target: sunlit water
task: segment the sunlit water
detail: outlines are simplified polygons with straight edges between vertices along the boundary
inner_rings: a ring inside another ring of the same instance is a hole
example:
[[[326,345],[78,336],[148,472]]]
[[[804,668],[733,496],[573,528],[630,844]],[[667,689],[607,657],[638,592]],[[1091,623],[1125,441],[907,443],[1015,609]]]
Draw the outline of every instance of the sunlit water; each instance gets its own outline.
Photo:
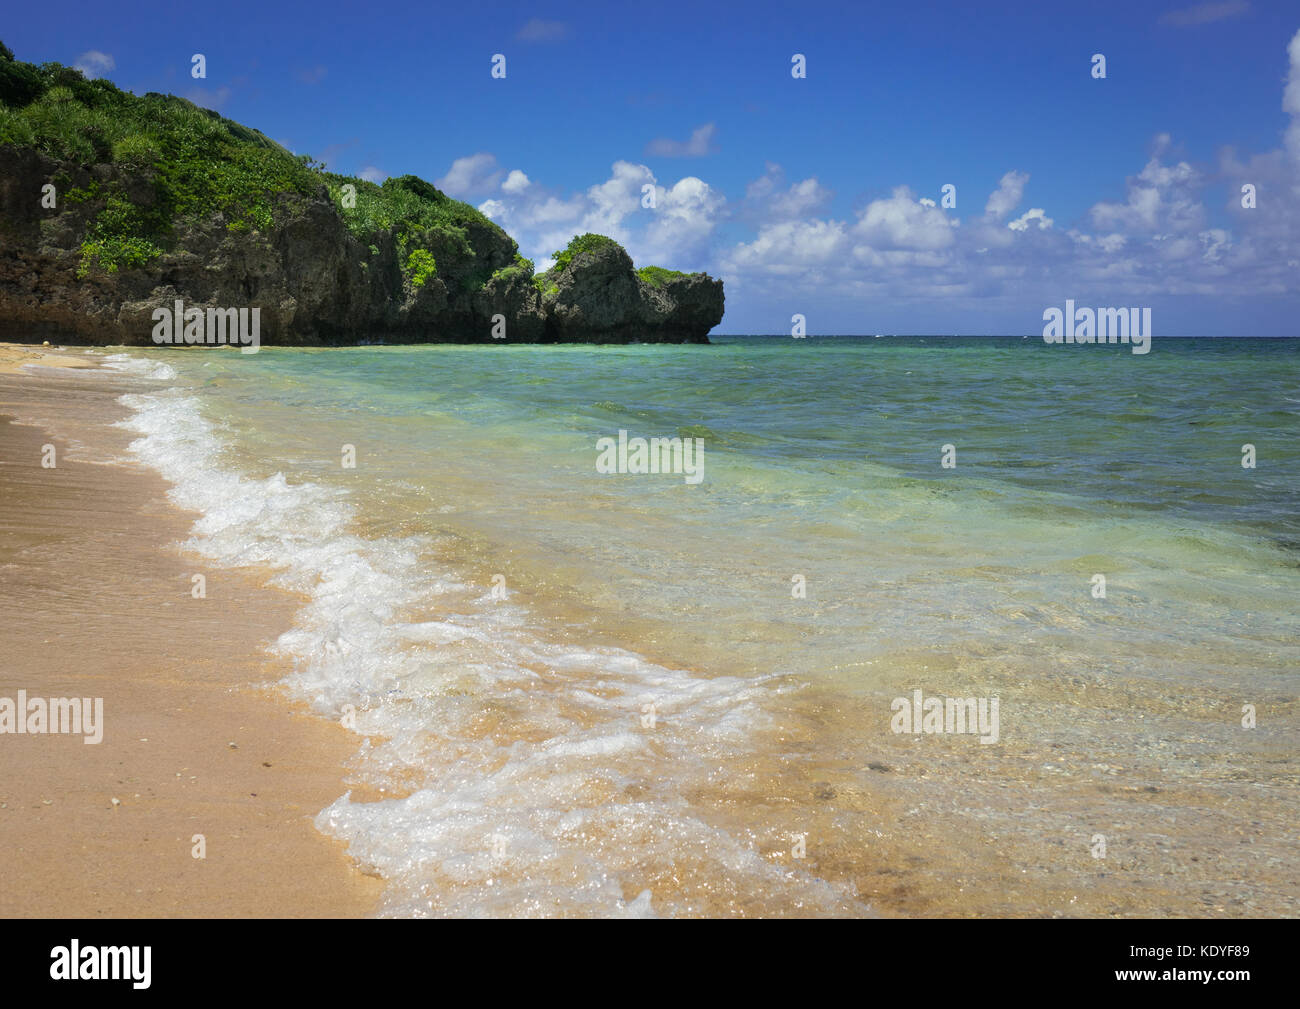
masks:
[[[1292,836],[1297,818],[1297,593],[1300,565],[1300,340],[1159,340],[1145,357],[1108,347],[1049,347],[1034,339],[717,339],[714,346],[552,347],[492,346],[136,353],[116,366],[154,375],[129,397],[137,454],[174,481],[176,502],[202,512],[192,547],[225,564],[267,563],[312,600],[276,648],[293,661],[292,688],[330,718],[355,709],[365,801],[342,797],[317,822],[389,882],[385,914],[1295,914],[1299,897]],[[892,732],[892,699],[922,695],[999,699],[998,736]],[[627,436],[702,438],[704,476],[597,472],[597,440]]]

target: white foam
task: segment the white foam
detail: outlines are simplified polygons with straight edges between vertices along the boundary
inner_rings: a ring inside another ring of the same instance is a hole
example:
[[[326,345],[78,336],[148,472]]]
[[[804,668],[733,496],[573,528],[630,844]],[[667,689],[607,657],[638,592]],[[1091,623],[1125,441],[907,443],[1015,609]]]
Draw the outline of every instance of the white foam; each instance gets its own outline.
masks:
[[[350,531],[355,509],[345,492],[278,473],[254,480],[228,465],[225,435],[204,416],[204,402],[183,387],[121,397],[134,414],[121,424],[138,434],[130,451],[172,483],[171,500],[201,515],[186,546],[221,565],[270,565],[278,583],[308,595],[309,601],[273,647],[293,663],[289,686],[320,713],[336,718],[352,705],[362,742],[359,765],[363,779],[404,797],[374,803],[340,797],[316,818],[319,829],[348,841],[350,854],[388,879],[383,911],[392,914],[651,916],[690,912],[716,886],[816,913],[860,909],[842,889],[760,858],[751,839],[739,839],[702,819],[685,796],[753,744],[771,688],[765,682],[671,670],[621,649],[577,647],[548,640],[526,609],[491,599],[439,569],[431,537],[363,539]],[[660,898],[638,884],[652,874],[675,877],[680,860],[692,864],[693,889]],[[141,370],[115,355],[120,370],[159,379],[170,366]],[[654,705],[654,727],[641,721],[647,705]]]
[[[159,381],[174,381],[179,377],[174,368],[165,362],[120,353],[106,356],[102,362],[104,367],[140,378]]]

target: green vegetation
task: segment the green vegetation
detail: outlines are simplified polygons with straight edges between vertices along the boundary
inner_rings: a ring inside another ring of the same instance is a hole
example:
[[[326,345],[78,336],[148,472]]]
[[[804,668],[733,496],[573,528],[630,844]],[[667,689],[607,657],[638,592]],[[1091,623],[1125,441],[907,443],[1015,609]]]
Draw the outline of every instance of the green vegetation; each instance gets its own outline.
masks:
[[[417,287],[434,272],[434,258],[451,266],[463,285],[481,286],[489,273],[478,264],[472,235],[483,228],[504,236],[498,227],[473,207],[450,198],[422,179],[409,175],[386,180],[382,185],[331,173],[307,156],[296,156],[262,134],[170,94],[133,95],[104,80],[86,80],[79,70],[54,63],[35,65],[21,62],[0,42],[0,144],[37,149],[54,158],[80,165],[115,164],[133,175],[136,208],[126,200],[123,181],[95,183],[75,193],[59,188],[60,200],[81,199],[100,206],[81,249],[83,275],[94,262],[108,270],[142,265],[176,244],[177,230],[221,216],[231,231],[266,230],[294,208],[292,197],[312,197],[327,189],[352,233],[378,251],[377,233],[391,231]],[[355,207],[348,209],[340,196],[348,183],[355,188]],[[140,200],[138,187],[141,180],[152,189],[151,199]]]
[[[390,178],[381,185],[360,179],[324,172],[320,177],[352,234],[363,240],[382,232],[391,232],[395,238],[400,260],[409,260],[408,248],[424,249],[440,262],[450,265],[443,280],[456,282],[464,291],[483,287],[492,273],[477,261],[475,235],[480,239],[486,233],[498,235],[513,243],[498,226],[475,208],[449,197],[424,180],[412,175]]]
[[[151,138],[137,133],[123,138],[112,145],[112,161],[127,168],[138,169],[156,166],[162,159],[161,152]]]
[[[472,228],[479,227],[496,230],[497,226],[475,208],[450,198],[424,180],[412,175],[390,178],[380,185],[365,180],[324,172],[322,178],[352,233],[360,239],[380,231],[393,231],[399,238],[408,240],[421,231],[435,230],[448,235],[469,254],[468,233]],[[355,206],[347,207],[343,191],[345,184],[355,188]]]
[[[422,287],[428,278],[436,273],[436,262],[431,253],[423,249],[416,249],[411,252],[407,262],[407,270],[410,275],[412,286],[416,288]]]
[[[112,164],[143,174],[154,192],[146,205],[136,206],[126,199],[121,182],[109,182],[74,195],[103,203],[82,246],[82,275],[94,261],[107,270],[143,265],[171,244],[175,223],[223,214],[231,228],[269,228],[274,194],[285,191],[312,194],[320,184],[309,166],[263,135],[177,97],[151,93],[138,98],[103,80],[89,81],[77,70],[52,62],[38,66],[14,60],[7,47],[0,50],[0,143],[34,148],[54,158],[81,165]]]
[[[555,263],[552,269],[558,273],[563,271],[577,254],[588,252],[592,252],[607,246],[619,247],[617,242],[605,236],[592,233],[586,233],[572,239],[564,250],[557,251],[552,254]]]
[[[646,283],[655,288],[661,288],[667,280],[689,275],[681,271],[676,271],[656,266],[645,266],[636,271],[639,278]]]
[[[79,276],[142,267],[178,246],[198,228],[222,227],[232,232],[266,232],[304,210],[307,200],[330,198],[350,233],[362,244],[361,265],[395,246],[396,260],[412,288],[421,288],[435,275],[453,292],[475,292],[493,281],[531,281],[545,299],[558,294],[557,278],[577,256],[619,245],[606,236],[589,233],[577,236],[554,255],[554,267],[537,277],[534,262],[521,256],[515,243],[485,215],[412,174],[387,179],[382,184],[332,173],[308,156],[296,156],[263,134],[176,96],[150,93],[139,97],[59,63],[23,63],[0,41],[0,145],[37,150],[63,164],[52,174],[60,209],[79,206],[78,220],[86,223],[81,238]],[[642,280],[658,288],[682,273],[652,266],[637,271]],[[514,261],[492,272],[510,256]]]
[[[527,279],[533,277],[534,262],[516,252],[513,264],[498,270],[491,276],[493,280],[509,280],[516,277]]]
[[[555,280],[559,270],[553,268],[532,278],[533,285],[539,294],[544,297],[558,295],[558,285]]]

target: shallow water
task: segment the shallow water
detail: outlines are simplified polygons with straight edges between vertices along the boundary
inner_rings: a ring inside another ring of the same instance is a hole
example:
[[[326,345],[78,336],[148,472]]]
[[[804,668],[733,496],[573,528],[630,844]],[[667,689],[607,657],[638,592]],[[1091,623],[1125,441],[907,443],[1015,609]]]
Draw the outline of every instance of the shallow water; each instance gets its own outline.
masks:
[[[366,802],[340,798],[317,821],[390,882],[384,910],[393,914],[1295,914],[1300,897],[1292,838],[1297,811],[1297,578],[1300,561],[1300,340],[1162,340],[1144,357],[1109,347],[1049,347],[1034,339],[723,339],[706,347],[426,347],[137,353],[114,364],[152,375],[131,398],[137,454],[174,481],[176,501],[203,513],[191,546],[224,564],[268,564],[312,600],[276,647],[295,662],[291,687],[332,718],[355,708]],[[596,472],[597,439],[627,436],[702,438],[704,476]],[[892,732],[892,700],[928,696],[999,699],[997,742],[971,734]],[[1257,468],[1241,467],[1245,443],[1255,445]],[[1257,727],[1242,728],[1243,705],[1255,705]]]

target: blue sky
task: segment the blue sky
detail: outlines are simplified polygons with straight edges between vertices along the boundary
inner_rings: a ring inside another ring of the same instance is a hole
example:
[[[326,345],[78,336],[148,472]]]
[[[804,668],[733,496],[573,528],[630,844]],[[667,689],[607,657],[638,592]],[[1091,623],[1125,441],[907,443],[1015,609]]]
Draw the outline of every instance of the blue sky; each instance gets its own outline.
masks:
[[[540,267],[573,234],[592,229],[622,240],[639,264],[706,270],[726,281],[728,310],[718,332],[789,332],[791,314],[805,314],[809,333],[1040,333],[1044,309],[1073,297],[1079,304],[1152,306],[1156,334],[1300,334],[1300,40],[1300,4],[1253,0],[1182,2],[815,4],[345,4],[327,0],[306,8],[269,2],[191,6],[141,2],[130,9],[66,2],[57,12],[29,6],[9,11],[2,36],[20,59],[80,64],[128,90],[180,93],[349,174],[419,174],[498,219]],[[807,79],[791,78],[792,54],[807,56]],[[207,57],[207,79],[190,77],[193,53]],[[1258,207],[1241,208],[1240,186],[1256,186]],[[956,186],[956,208],[937,207],[944,184]],[[1090,75],[1095,52],[1106,56],[1106,79]],[[505,79],[490,74],[496,52],[506,55]],[[655,209],[640,206],[646,184],[655,185]]]

